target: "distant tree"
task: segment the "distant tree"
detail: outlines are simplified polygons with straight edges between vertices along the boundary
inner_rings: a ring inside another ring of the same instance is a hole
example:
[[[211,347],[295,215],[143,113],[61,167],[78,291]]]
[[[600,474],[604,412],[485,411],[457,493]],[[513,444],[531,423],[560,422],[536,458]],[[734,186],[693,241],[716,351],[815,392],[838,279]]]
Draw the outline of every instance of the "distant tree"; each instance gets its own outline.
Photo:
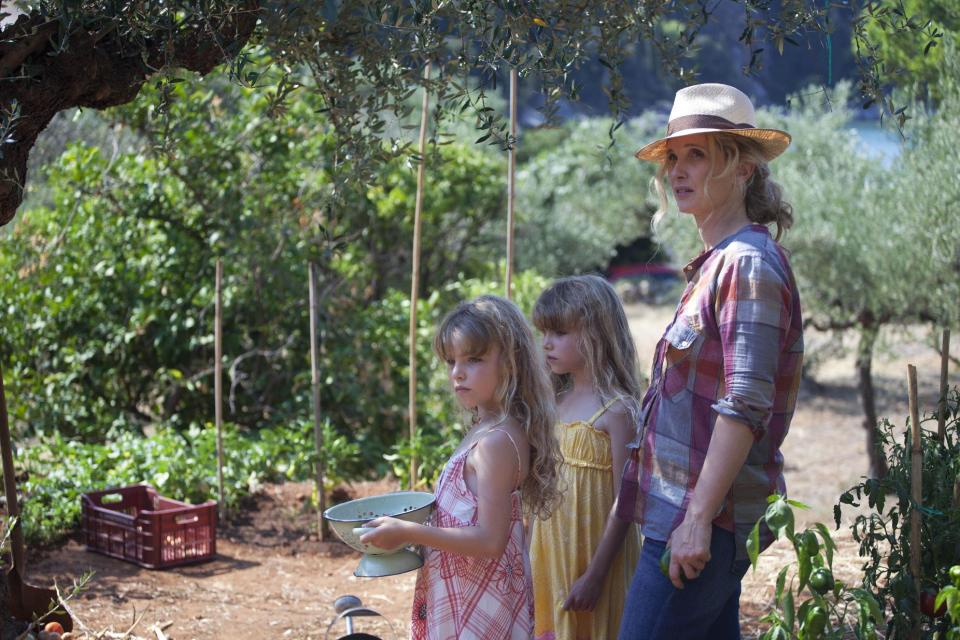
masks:
[[[444,108],[471,110],[477,117],[482,140],[509,145],[502,121],[487,105],[484,91],[495,80],[497,71],[512,65],[523,75],[535,77],[543,93],[548,116],[562,97],[579,93],[569,72],[591,59],[609,71],[602,80],[613,117],[621,121],[629,103],[621,69],[634,43],[641,42],[655,51],[666,74],[687,83],[696,77],[688,59],[706,25],[720,19],[716,8],[698,1],[636,3],[626,0],[604,2],[488,0],[388,2],[370,0],[310,2],[303,0],[222,0],[133,3],[98,0],[2,0],[6,10],[23,14],[4,21],[0,38],[0,225],[11,221],[22,198],[29,152],[40,132],[57,112],[76,106],[99,109],[133,100],[148,77],[157,77],[161,87],[176,84],[178,68],[204,74],[226,60],[237,82],[269,87],[268,113],[280,113],[296,91],[316,91],[337,138],[331,199],[370,181],[376,165],[409,151],[407,144],[381,145],[388,119],[410,112],[409,94],[425,82]],[[774,4],[745,0],[740,40],[747,55],[746,71],[754,70],[763,50],[780,50],[799,33],[829,31],[824,3],[807,0],[784,0]],[[886,80],[878,53],[871,49],[862,60],[863,93],[893,109],[882,84]],[[427,61],[433,64],[434,75],[426,81],[421,77]],[[269,52],[270,68],[257,63],[259,52]],[[470,91],[470,77],[480,77],[480,90]]]
[[[649,189],[652,167],[631,158],[635,148],[661,130],[661,123],[651,115],[631,120],[618,130],[615,143],[610,147],[609,129],[616,124],[610,118],[595,118],[572,121],[562,127],[564,134],[557,143],[530,158],[518,168],[517,229],[517,263],[522,268],[528,268],[550,277],[597,270],[605,267],[613,256],[616,245],[628,243],[638,237],[649,235],[649,220],[655,208]]]

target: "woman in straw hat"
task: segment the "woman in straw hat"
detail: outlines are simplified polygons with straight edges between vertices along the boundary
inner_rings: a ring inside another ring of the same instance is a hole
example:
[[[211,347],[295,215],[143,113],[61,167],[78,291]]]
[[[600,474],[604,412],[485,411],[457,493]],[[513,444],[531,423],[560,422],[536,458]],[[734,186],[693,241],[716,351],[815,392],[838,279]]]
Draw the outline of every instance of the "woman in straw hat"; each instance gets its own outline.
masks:
[[[782,200],[780,187],[770,179],[768,163],[787,148],[791,137],[783,131],[756,128],[753,104],[741,91],[723,84],[700,84],[677,92],[665,137],[643,147],[635,156],[660,165],[655,180],[663,214],[667,204],[664,177],[680,212],[693,216],[705,250],[684,268],[687,285],[672,323],[666,328],[656,350],[650,387],[645,396],[638,430],[625,470],[616,508],[619,519],[641,523],[645,541],[627,598],[620,630],[620,639],[739,638],[739,584],[749,565],[745,542],[755,522],[764,514],[768,494],[785,492],[781,446],[793,414],[803,353],[800,301],[788,257],[777,241],[792,222],[792,207]],[[668,576],[661,573],[660,562],[669,548]],[[761,549],[773,540],[766,529],[761,536]]]

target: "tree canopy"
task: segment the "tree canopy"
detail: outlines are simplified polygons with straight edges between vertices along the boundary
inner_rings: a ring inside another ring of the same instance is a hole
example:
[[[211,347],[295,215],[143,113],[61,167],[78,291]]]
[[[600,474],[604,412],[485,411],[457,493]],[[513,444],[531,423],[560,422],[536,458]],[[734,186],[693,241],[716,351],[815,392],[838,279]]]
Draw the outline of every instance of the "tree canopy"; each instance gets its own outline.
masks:
[[[666,73],[688,83],[698,76],[689,58],[699,45],[698,34],[718,18],[718,7],[694,0],[611,1],[417,0],[402,3],[373,0],[306,2],[299,0],[177,0],[159,3],[119,3],[108,0],[4,0],[5,11],[23,13],[5,22],[0,38],[0,225],[11,221],[23,197],[28,154],[38,135],[57,112],[75,106],[102,108],[131,101],[148,78],[156,77],[161,89],[180,82],[179,69],[205,73],[227,60],[238,83],[261,86],[268,97],[267,113],[280,114],[294,93],[315,92],[335,133],[334,178],[328,195],[335,200],[370,180],[377,165],[410,151],[407,143],[385,133],[392,119],[401,119],[412,109],[407,98],[423,84],[437,97],[437,118],[446,110],[467,110],[475,114],[483,141],[511,145],[503,123],[485,97],[501,70],[511,68],[533,79],[545,97],[545,112],[549,117],[562,97],[576,97],[580,90],[570,73],[588,60],[597,60],[607,71],[602,81],[615,122],[620,122],[629,102],[622,71],[623,62],[638,42],[653,50]],[[806,0],[732,0],[743,6],[740,42],[748,54],[745,72],[750,73],[769,51],[782,50],[803,33],[830,33],[829,11],[823,3]],[[863,94],[895,111],[883,84],[886,77],[879,49],[867,48],[859,56]],[[900,24],[900,31],[917,32],[918,25]],[[423,77],[427,62],[433,75]]]

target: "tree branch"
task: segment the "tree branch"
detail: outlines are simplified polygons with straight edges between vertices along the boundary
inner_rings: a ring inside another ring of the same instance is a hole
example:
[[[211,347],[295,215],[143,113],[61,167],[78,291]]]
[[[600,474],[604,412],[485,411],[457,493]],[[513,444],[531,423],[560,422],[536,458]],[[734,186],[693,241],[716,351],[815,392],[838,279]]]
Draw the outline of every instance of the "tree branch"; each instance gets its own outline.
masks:
[[[37,13],[19,19],[0,33],[7,42],[0,44],[0,84],[3,88],[0,108],[19,103],[23,116],[16,123],[14,140],[3,145],[0,151],[0,184],[0,226],[12,220],[22,200],[27,174],[27,158],[39,134],[59,111],[79,106],[101,109],[133,100],[148,77],[165,68],[181,68],[205,74],[239,51],[252,36],[259,13],[259,0],[239,0],[213,21],[209,19],[171,34],[159,25],[150,33],[131,36],[115,28],[115,16],[95,16],[78,28],[73,17],[65,15],[55,21]],[[61,27],[70,30],[62,41],[53,37]],[[19,73],[24,66],[29,64],[29,73]]]

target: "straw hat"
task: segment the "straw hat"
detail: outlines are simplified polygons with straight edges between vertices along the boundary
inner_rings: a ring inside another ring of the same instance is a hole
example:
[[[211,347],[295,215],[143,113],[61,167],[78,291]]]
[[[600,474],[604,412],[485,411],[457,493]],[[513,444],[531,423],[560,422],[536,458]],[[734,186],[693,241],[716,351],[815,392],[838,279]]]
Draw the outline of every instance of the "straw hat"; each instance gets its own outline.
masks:
[[[781,154],[791,142],[791,135],[781,130],[757,128],[754,107],[750,100],[743,92],[729,85],[710,83],[690,86],[678,91],[669,117],[666,136],[645,146],[636,152],[635,156],[640,160],[661,161],[665,156],[668,139],[703,133],[726,132],[750,138],[760,143],[765,158],[768,162]]]

